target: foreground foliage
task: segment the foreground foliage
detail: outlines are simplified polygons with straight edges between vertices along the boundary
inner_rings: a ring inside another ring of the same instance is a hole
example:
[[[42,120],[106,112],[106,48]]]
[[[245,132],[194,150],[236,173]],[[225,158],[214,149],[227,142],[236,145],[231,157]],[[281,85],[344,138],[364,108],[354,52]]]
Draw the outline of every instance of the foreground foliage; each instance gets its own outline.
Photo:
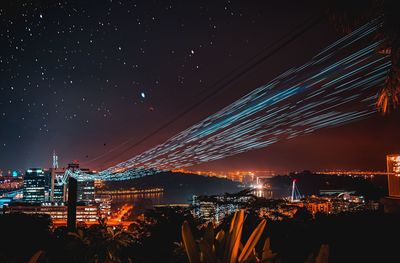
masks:
[[[188,222],[186,220],[182,226],[182,238],[184,247],[190,263],[224,263],[279,262],[280,260],[276,253],[272,253],[270,246],[270,238],[265,239],[261,253],[257,253],[255,248],[263,233],[266,225],[266,220],[262,219],[261,221],[253,231],[250,236],[244,244],[242,242],[242,233],[245,216],[245,211],[242,209],[234,214],[228,232],[221,230],[215,234],[215,228],[211,222],[206,226],[204,237],[197,241],[194,238]],[[312,253],[305,262],[328,263],[329,249],[328,245],[322,245],[316,258]]]
[[[329,263],[356,262],[397,262],[398,252],[398,243],[391,241],[390,236],[400,236],[398,225],[400,216],[373,212],[348,213],[336,215],[317,214],[314,218],[305,212],[298,211],[294,218],[277,221],[267,221],[260,237],[258,227],[262,221],[254,208],[247,208],[243,217],[237,215],[234,223],[242,229],[239,246],[235,238],[240,232],[235,230],[236,234],[231,236],[232,244],[236,244],[232,250],[227,250],[216,244],[226,244],[232,228],[233,215],[227,217],[217,228],[210,224],[204,228],[202,222],[196,222],[187,210],[174,208],[162,209],[157,208],[146,214],[150,220],[139,223],[140,227],[127,232],[117,228],[108,229],[102,224],[91,226],[79,226],[77,231],[70,232],[64,227],[53,229],[49,217],[18,214],[0,215],[0,262],[15,263],[26,263],[32,258],[30,263],[117,262],[150,263],[166,262],[183,263],[190,262],[182,238],[182,225],[192,233],[192,243],[199,256],[197,260],[201,263],[211,262],[213,255],[217,258],[217,262],[224,263],[227,259],[245,262],[316,263],[323,263],[329,254]],[[207,248],[200,248],[200,243],[212,244],[210,253],[203,253]],[[245,261],[245,250],[250,253]],[[224,232],[225,242],[221,237]]]

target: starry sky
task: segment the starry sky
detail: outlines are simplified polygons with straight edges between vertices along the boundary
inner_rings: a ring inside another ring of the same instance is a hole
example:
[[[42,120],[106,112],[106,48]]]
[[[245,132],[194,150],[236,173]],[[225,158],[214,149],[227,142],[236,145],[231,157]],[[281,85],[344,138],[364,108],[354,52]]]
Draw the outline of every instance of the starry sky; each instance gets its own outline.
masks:
[[[72,160],[78,160],[85,166],[95,169],[103,169],[126,159],[164,141],[170,137],[222,108],[291,67],[302,65],[327,45],[341,37],[327,21],[323,20],[240,79],[149,138],[147,136],[205,97],[212,89],[214,83],[266,47],[292,31],[296,26],[324,12],[315,1],[227,1],[129,1],[103,0],[57,1],[15,1],[7,0],[0,3],[0,169],[25,169],[29,167],[50,167],[53,150],[58,152],[61,167]],[[366,120],[277,143],[267,148],[200,165],[194,169],[271,169],[279,171],[337,169],[362,169],[385,170],[385,154],[400,151],[400,113],[394,113],[384,117],[377,114]]]

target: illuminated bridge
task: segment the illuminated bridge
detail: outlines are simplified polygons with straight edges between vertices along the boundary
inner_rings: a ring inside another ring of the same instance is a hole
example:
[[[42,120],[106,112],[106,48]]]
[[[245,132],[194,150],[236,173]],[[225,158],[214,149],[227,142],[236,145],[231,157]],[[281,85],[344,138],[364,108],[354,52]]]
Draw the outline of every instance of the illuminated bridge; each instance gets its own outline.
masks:
[[[141,177],[162,171],[182,168],[219,159],[268,146],[282,140],[287,140],[323,129],[341,125],[367,118],[376,112],[375,104],[377,91],[383,84],[391,65],[389,55],[376,52],[382,41],[376,41],[373,36],[382,24],[376,19],[330,45],[305,64],[296,68],[291,68],[268,83],[256,89],[224,108],[160,144],[130,159],[95,174],[67,171],[64,177],[59,180],[64,184],[69,175],[81,180],[123,180]]]

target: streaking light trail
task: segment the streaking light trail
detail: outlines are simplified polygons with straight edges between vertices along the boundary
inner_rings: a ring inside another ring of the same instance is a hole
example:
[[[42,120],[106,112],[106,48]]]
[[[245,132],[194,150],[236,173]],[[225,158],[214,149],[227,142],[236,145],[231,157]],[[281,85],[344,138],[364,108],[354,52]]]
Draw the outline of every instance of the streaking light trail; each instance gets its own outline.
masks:
[[[376,49],[381,42],[373,40],[372,34],[380,26],[380,22],[373,21],[337,41],[315,56],[311,61],[300,67],[290,69],[265,85],[258,88],[226,107],[173,137],[163,143],[128,160],[93,175],[85,174],[75,175],[82,180],[96,179],[109,180],[124,180],[140,177],[161,171],[186,167],[201,163],[220,159],[248,151],[265,147],[282,140],[291,139],[301,135],[308,134],[320,129],[338,126],[365,118],[376,112],[375,107],[376,92],[383,83],[391,64],[387,56],[377,53]]]

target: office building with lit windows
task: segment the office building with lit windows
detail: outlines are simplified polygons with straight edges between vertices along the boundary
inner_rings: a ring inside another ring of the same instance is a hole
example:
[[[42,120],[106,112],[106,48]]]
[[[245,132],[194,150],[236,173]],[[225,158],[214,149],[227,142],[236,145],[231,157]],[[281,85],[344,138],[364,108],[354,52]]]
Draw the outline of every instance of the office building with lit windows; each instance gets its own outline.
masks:
[[[90,203],[94,202],[95,200],[95,190],[94,181],[92,180],[88,181],[78,181],[77,186],[77,200],[81,202]]]
[[[25,202],[32,203],[40,203],[46,201],[46,182],[47,182],[45,174],[42,168],[32,168],[27,170],[24,177],[23,190],[23,199]]]
[[[43,202],[45,203],[37,204],[15,203],[9,204],[5,210],[5,213],[14,213],[37,214],[45,214],[49,215],[55,224],[65,225],[67,221],[67,217],[68,215],[67,211],[68,209],[66,203],[60,203],[48,202],[50,203]],[[98,205],[90,205],[78,204],[76,208],[76,218],[78,222],[96,223],[99,217]]]
[[[90,203],[94,203],[95,201],[95,183],[93,180],[83,181],[78,180],[77,187],[77,201],[79,202]],[[85,168],[81,168],[78,162],[74,161],[73,163],[68,164],[67,169],[72,170],[70,171],[75,171],[79,170],[84,173],[90,174],[93,172],[89,169]]]

